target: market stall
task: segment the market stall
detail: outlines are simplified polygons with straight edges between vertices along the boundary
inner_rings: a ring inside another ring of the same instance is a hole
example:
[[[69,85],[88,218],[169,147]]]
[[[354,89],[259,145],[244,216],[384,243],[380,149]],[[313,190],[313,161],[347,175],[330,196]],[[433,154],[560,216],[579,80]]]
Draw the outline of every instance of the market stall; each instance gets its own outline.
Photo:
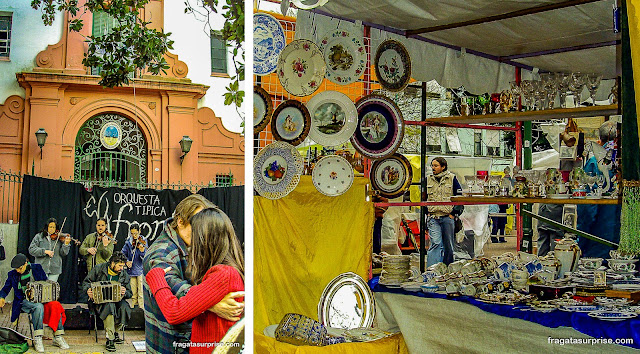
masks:
[[[517,204],[519,248],[531,252],[531,214],[527,210],[532,203],[619,205],[614,182],[588,192],[579,190],[586,182],[578,168],[569,178],[553,168],[541,174],[531,170],[511,176],[473,181],[481,195],[474,194],[470,185],[466,197],[443,202],[426,202],[421,199],[402,204],[374,201],[377,197],[398,198],[422,180],[420,171],[426,171],[426,136],[428,127],[512,132],[515,136],[515,165],[531,169],[531,121],[603,116],[603,120],[620,113],[616,94],[610,94],[619,75],[617,52],[621,37],[612,30],[611,4],[604,1],[514,1],[495,6],[495,2],[435,1],[417,6],[407,1],[347,1],[317,1],[318,8],[297,12],[297,20],[261,13],[254,16],[256,85],[254,128],[255,157],[254,178],[257,194],[254,204],[256,271],[256,339],[264,351],[280,344],[260,334],[263,327],[279,325],[275,337],[284,342],[298,328],[285,326],[283,316],[295,312],[330,328],[320,314],[325,286],[342,273],[351,271],[368,280],[372,233],[377,231],[373,213],[387,206],[413,206],[421,208],[420,259],[384,257],[380,283],[372,287],[379,302],[377,328],[401,332],[409,351],[447,346],[455,347],[455,343],[440,341],[410,325],[423,315],[436,319],[442,332],[464,333],[466,316],[478,318],[477,323],[495,323],[495,333],[504,333],[500,318],[485,312],[520,318],[473,303],[477,310],[470,310],[467,304],[448,300],[428,301],[429,310],[447,310],[436,315],[426,315],[415,308],[426,304],[407,295],[386,295],[397,290],[435,292],[452,299],[464,294],[501,307],[524,303],[541,319],[545,310],[559,311],[560,303],[536,302],[535,285],[553,289],[573,286],[572,295],[582,290],[582,301],[605,295],[600,283],[593,284],[596,270],[608,281],[628,281],[627,291],[637,286],[631,267],[578,264],[580,255],[567,240],[566,252],[553,255],[574,265],[564,270],[555,260],[521,255],[460,261],[454,269],[425,269],[425,214],[430,205]],[[528,347],[541,338],[554,335],[579,336],[577,332],[613,338],[610,333],[591,332],[578,325],[572,330],[544,328],[569,325],[573,317],[565,314],[563,324],[553,326],[543,320],[534,326],[504,319],[508,326],[532,333],[525,341]],[[448,88],[446,98],[454,102],[448,114],[426,116],[426,81],[434,80]],[[414,175],[412,164],[403,154],[409,126],[420,130],[419,175]],[[607,313],[589,317],[595,327],[612,312],[621,320],[637,316],[636,309],[622,303],[592,309]],[[418,116],[411,117],[397,97],[410,91],[422,98]],[[490,349],[493,343],[470,339],[457,345],[482,350]],[[637,259],[611,256],[610,264],[631,264]],[[560,150],[560,158],[576,159],[575,149]],[[599,237],[575,230],[575,224],[568,230],[591,240]],[[328,336],[322,344],[342,343],[343,338]],[[304,146],[310,140],[306,153],[300,154],[294,146]],[[328,147],[318,156],[315,143]],[[600,152],[596,146],[587,144],[593,156]],[[292,1],[300,9],[310,2]],[[446,136],[448,147],[455,146],[455,140]]]

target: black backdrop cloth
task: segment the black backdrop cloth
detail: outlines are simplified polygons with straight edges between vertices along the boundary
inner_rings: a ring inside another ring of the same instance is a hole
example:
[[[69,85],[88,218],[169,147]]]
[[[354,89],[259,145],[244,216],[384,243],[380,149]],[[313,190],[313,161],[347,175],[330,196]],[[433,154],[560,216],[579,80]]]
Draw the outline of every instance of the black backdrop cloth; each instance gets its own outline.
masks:
[[[82,184],[48,179],[25,175],[22,188],[18,242],[18,252],[26,255],[33,261],[28,252],[28,248],[34,236],[44,228],[46,220],[52,217],[56,218],[61,226],[63,218],[67,217],[64,227],[62,231],[81,241],[89,234],[96,231],[94,227],[99,216],[107,219],[107,230],[114,234],[117,242],[113,250],[121,250],[128,235],[128,226],[135,221],[140,223],[142,235],[151,243],[161,232],[165,220],[171,216],[176,205],[192,192],[185,190],[130,189],[94,187],[90,190],[85,189]],[[240,241],[244,240],[244,186],[216,188],[203,188],[197,192],[206,197],[229,215]],[[78,303],[78,283],[82,281],[87,274],[84,259],[78,254],[79,246],[72,246],[69,255],[63,258],[63,271],[59,279],[61,286],[60,302],[65,303]]]

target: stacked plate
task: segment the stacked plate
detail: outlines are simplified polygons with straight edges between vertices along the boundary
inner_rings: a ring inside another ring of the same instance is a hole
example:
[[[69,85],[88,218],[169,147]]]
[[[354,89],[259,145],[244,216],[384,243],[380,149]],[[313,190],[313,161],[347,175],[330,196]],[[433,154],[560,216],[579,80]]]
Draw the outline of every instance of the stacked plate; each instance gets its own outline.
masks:
[[[391,256],[391,255],[384,258],[383,262],[382,271],[379,283],[382,285],[394,287],[400,287],[402,283],[407,282],[410,276],[410,256]]]

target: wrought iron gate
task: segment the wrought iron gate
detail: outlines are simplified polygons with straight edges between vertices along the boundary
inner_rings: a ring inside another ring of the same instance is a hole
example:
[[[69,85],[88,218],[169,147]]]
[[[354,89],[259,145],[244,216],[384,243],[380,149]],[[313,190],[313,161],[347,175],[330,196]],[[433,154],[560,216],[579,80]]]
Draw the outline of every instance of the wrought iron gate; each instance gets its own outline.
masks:
[[[74,179],[78,180],[107,182],[107,185],[113,185],[146,182],[147,154],[146,142],[142,133],[138,126],[132,121],[123,116],[115,114],[104,114],[93,117],[86,122],[78,132],[76,139],[75,150]]]

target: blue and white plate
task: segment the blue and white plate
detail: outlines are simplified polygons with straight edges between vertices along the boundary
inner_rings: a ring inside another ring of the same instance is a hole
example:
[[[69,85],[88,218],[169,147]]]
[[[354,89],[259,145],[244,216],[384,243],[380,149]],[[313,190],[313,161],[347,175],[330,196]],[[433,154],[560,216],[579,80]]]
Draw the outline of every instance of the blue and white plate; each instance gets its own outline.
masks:
[[[254,28],[253,32],[254,40],[253,44],[254,58],[254,73],[257,75],[266,75],[275,71],[277,67],[278,58],[280,54],[286,46],[286,42],[284,30],[277,19],[270,15],[263,13],[255,13],[253,17]]]
[[[561,306],[558,308],[562,311],[571,312],[593,312],[601,310],[601,306],[587,305],[570,305],[568,306]]]
[[[591,317],[607,321],[621,321],[637,317],[638,315],[637,313],[629,312],[621,312],[600,311],[588,312],[588,315]]]

